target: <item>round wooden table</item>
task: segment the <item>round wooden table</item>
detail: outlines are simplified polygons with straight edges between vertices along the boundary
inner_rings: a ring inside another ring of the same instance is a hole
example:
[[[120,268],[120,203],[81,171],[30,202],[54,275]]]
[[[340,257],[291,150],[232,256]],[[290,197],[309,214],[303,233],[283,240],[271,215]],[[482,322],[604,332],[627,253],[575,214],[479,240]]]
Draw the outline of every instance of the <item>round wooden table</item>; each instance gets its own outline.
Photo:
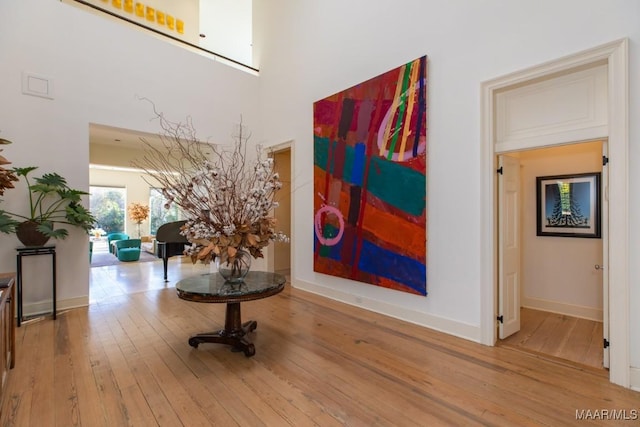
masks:
[[[219,343],[231,345],[233,351],[243,351],[246,357],[252,357],[255,353],[255,346],[246,339],[246,335],[257,328],[257,322],[253,320],[241,323],[241,302],[265,298],[281,292],[284,288],[286,278],[282,275],[270,272],[256,271],[250,271],[242,283],[235,283],[225,282],[224,278],[218,273],[212,273],[185,278],[176,283],[176,289],[179,297],[185,300],[204,303],[226,303],[225,325],[223,329],[216,331],[196,334],[189,338],[188,343],[196,349],[200,343]]]

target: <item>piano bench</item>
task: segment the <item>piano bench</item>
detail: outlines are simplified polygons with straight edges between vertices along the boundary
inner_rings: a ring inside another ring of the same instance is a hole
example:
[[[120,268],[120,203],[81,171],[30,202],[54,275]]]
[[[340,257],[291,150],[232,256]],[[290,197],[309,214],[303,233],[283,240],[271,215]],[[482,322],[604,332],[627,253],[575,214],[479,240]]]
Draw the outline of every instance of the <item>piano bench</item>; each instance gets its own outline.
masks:
[[[140,248],[120,248],[117,252],[117,256],[120,261],[129,262],[134,261],[138,261],[140,257]]]

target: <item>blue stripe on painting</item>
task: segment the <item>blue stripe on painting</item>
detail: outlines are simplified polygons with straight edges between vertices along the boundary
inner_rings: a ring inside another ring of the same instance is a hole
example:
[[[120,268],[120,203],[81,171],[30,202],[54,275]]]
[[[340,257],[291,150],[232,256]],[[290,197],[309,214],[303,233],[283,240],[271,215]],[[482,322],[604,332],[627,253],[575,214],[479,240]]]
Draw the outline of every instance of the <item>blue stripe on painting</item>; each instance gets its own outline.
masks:
[[[358,186],[362,185],[364,169],[365,161],[365,153],[366,147],[364,143],[357,143],[355,146],[355,151],[353,161],[351,177],[352,183]]]
[[[426,265],[420,262],[380,247],[366,240],[363,239],[358,268],[362,271],[390,279],[409,287],[422,295],[426,295]]]

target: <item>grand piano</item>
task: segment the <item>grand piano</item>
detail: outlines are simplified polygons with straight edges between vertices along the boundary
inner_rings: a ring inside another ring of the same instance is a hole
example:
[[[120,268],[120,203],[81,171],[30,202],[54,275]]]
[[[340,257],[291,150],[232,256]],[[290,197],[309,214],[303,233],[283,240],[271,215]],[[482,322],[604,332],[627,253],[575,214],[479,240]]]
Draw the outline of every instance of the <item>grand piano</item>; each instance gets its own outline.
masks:
[[[159,227],[156,233],[156,255],[163,260],[164,278],[164,282],[168,281],[167,276],[168,258],[177,255],[183,255],[185,245],[189,244],[186,238],[180,232],[180,228],[187,222],[184,220],[182,221],[177,221],[164,224]]]

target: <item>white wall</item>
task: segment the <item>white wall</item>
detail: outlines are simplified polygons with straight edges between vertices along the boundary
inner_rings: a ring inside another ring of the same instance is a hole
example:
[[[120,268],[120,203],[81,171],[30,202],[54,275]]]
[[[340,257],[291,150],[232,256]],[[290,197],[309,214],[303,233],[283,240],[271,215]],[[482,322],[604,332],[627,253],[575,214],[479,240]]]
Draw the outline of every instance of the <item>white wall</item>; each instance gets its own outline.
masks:
[[[522,258],[521,262],[522,274],[521,305],[525,307],[552,311],[568,315],[588,318],[602,322],[602,271],[594,268],[596,264],[602,265],[602,239],[536,236],[536,177],[543,176],[597,172],[602,171],[602,150],[599,142],[528,151],[520,153],[522,196]]]
[[[71,186],[89,190],[89,123],[96,123],[145,132],[158,133],[159,129],[149,104],[138,100],[137,96],[148,97],[170,119],[181,122],[190,115],[200,138],[221,142],[229,142],[233,126],[241,118],[258,135],[255,101],[258,85],[256,77],[163,42],[154,37],[60,2],[45,0],[0,1],[0,15],[3,21],[0,27],[0,91],[0,135],[15,142],[2,153],[17,166],[38,165],[42,172],[55,171],[66,177]],[[58,302],[60,308],[87,303],[89,264],[77,262],[88,255],[88,238],[79,230],[73,230],[69,238],[56,242],[58,254]],[[44,259],[33,267],[37,273],[35,279],[25,283],[25,310],[28,314],[29,305],[50,295],[50,272]],[[55,100],[23,95],[21,91],[21,74],[23,70],[48,76],[53,80]],[[0,271],[14,271],[17,240],[13,235],[0,235]],[[27,206],[23,189],[19,188],[5,193],[1,204],[9,210],[23,209]]]
[[[632,0],[580,0],[517,2],[507,0],[467,1],[406,0],[402,1],[380,0],[373,4],[365,0],[309,2],[274,0],[269,2],[254,2],[254,44],[261,71],[260,96],[262,126],[266,140],[273,144],[294,140],[294,215],[293,224],[294,282],[296,286],[475,340],[480,338],[480,256],[484,246],[480,238],[480,84],[484,81],[625,37],[630,39],[630,77],[640,73],[640,2]],[[424,54],[428,55],[428,294],[425,299],[313,272],[312,102],[398,66]],[[640,228],[635,223],[631,225],[631,358],[633,366],[640,366],[640,267],[635,261],[640,253]],[[632,119],[630,125],[630,218],[637,218],[640,213],[640,167],[640,152],[636,149],[640,135],[640,122]],[[630,117],[639,117],[640,86],[631,84]]]
[[[200,30],[206,37],[200,38],[198,46],[250,66],[253,64],[252,51],[252,0],[235,0],[230,2],[225,0],[199,0],[200,16]]]

